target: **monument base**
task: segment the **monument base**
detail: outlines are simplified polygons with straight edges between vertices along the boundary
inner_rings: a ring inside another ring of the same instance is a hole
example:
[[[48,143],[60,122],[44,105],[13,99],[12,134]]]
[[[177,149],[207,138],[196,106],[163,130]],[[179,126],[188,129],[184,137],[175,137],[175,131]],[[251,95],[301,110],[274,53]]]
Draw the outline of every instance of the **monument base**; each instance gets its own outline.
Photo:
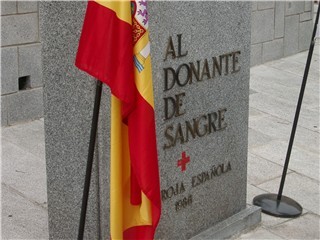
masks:
[[[247,208],[234,215],[219,223],[210,228],[191,238],[190,240],[194,240],[215,239],[225,239],[230,237],[246,229],[252,228],[259,224],[261,220],[261,208],[256,206],[247,206]]]

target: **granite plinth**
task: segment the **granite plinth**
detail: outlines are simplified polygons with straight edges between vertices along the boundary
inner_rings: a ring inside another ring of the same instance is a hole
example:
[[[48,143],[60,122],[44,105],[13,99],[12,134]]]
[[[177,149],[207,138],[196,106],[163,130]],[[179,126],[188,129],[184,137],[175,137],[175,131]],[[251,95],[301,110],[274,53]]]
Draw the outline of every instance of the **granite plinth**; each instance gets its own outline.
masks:
[[[250,28],[251,6],[249,2],[149,2],[149,21],[155,102],[157,136],[162,195],[163,199],[161,220],[155,238],[168,239],[185,239],[190,238],[246,209],[246,202],[249,76],[250,58]],[[43,70],[44,81],[46,149],[48,188],[49,230],[51,239],[64,238],[76,238],[80,212],[82,192],[87,154],[96,81],[74,67],[74,62],[85,9],[85,2],[41,2],[40,6],[43,49]],[[109,236],[109,197],[108,193],[109,173],[109,91],[105,88],[103,94],[96,150],[85,237],[89,239],[98,238],[105,238]],[[182,82],[193,76],[193,82],[180,86],[176,85],[169,89],[165,89],[165,69],[170,68],[177,72],[180,66],[181,73],[176,75]],[[181,136],[173,143],[171,139],[175,137],[175,130],[187,122],[192,124],[198,120],[197,130],[193,130],[194,137],[190,137],[188,141],[182,140]],[[181,93],[181,103],[180,116],[168,117],[164,99],[175,97]],[[183,171],[178,161],[185,156],[190,158]],[[171,38],[177,57],[173,58],[173,52],[168,53],[168,44]],[[168,198],[165,193],[178,185],[180,190]],[[218,74],[214,61],[222,66],[222,72]],[[206,181],[201,182],[199,178],[211,175]],[[206,119],[209,123],[205,126]]]

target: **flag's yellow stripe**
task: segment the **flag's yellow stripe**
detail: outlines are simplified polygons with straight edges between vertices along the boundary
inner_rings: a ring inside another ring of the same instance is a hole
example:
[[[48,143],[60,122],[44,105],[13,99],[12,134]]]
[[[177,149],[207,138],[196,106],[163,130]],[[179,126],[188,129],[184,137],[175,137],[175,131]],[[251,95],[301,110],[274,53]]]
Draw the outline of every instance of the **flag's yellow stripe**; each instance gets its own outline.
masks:
[[[122,178],[123,180],[122,167],[123,163],[121,160],[123,159],[122,148],[122,136],[122,130],[121,103],[113,95],[111,98],[111,143],[110,176],[110,230],[112,239],[122,239],[123,227],[123,203],[122,199],[123,195],[122,188],[118,187],[123,185]]]
[[[119,19],[120,19],[130,24],[130,26],[132,22],[131,11],[131,5],[130,1],[126,0],[96,0],[97,3],[114,11]]]

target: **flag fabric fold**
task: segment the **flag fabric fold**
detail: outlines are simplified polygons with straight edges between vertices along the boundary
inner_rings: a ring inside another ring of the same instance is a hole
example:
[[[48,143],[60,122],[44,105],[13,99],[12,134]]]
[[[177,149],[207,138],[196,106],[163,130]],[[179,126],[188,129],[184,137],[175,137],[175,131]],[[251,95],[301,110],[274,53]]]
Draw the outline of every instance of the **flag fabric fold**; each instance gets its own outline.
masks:
[[[111,90],[111,140],[110,173],[110,234],[112,239],[153,239],[159,220],[161,211],[160,188],[156,142],[153,91],[151,69],[150,46],[148,32],[148,25],[147,4],[146,0],[132,1],[120,0],[122,1],[89,1],[88,4],[76,59],[76,66],[109,86]]]

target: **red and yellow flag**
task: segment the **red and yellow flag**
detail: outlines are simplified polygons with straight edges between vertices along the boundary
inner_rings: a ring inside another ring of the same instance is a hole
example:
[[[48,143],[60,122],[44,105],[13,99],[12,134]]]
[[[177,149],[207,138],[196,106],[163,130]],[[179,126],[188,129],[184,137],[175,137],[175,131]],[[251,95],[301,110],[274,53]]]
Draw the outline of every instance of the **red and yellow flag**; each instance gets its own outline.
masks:
[[[155,128],[153,91],[151,70],[150,47],[148,32],[148,18],[146,6],[146,0],[129,1],[125,0],[109,1],[89,1],[86,14],[76,60],[76,66],[109,86],[112,92],[111,111],[111,130],[110,217],[110,231],[112,239],[153,239],[155,231],[159,221],[161,210],[160,190]]]

